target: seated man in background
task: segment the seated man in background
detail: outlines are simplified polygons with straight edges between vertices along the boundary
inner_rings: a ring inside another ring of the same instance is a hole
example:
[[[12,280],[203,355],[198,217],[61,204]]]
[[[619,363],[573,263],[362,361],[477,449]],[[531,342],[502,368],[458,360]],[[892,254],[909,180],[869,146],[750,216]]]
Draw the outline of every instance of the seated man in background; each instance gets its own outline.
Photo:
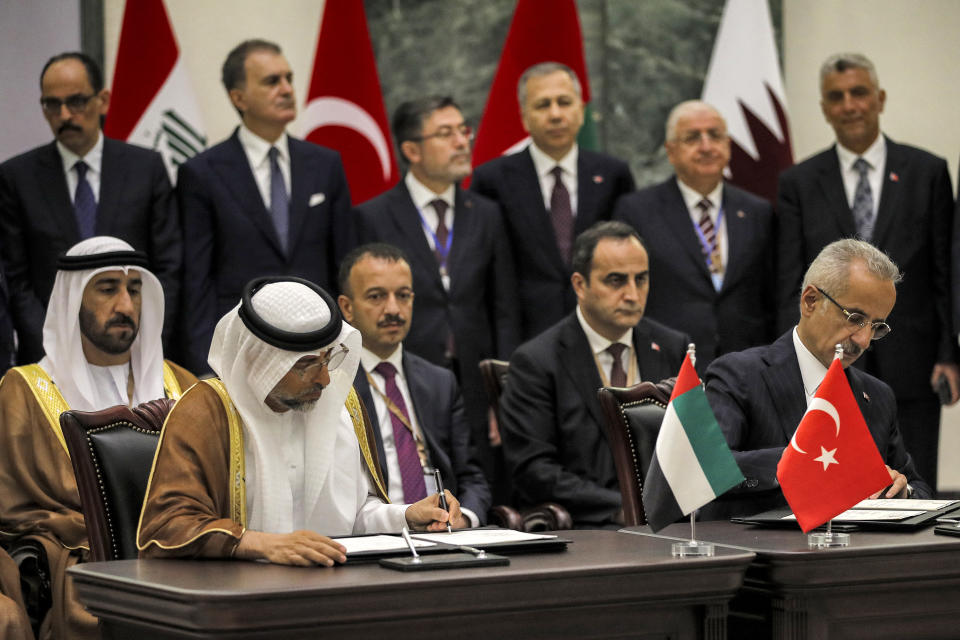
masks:
[[[120,239],[100,235],[76,244],[60,260],[44,323],[42,344],[47,355],[37,364],[12,368],[0,383],[0,530],[5,539],[28,537],[43,544],[51,571],[53,604],[42,629],[49,629],[54,638],[97,638],[96,621],[76,600],[65,569],[86,558],[89,545],[76,482],[59,422],[59,414],[69,409],[95,411],[120,404],[131,406],[166,396],[176,398],[197,379],[189,372],[163,359],[161,336],[164,314],[164,296],[159,280],[146,268],[148,258]]]
[[[705,378],[707,396],[745,480],[702,510],[703,519],[724,519],[736,516],[747,516],[787,505],[776,478],[777,464],[833,360],[836,343],[843,345],[843,366],[858,406],[890,473],[891,485],[880,498],[908,497],[929,498],[933,492],[916,471],[911,455],[906,451],[898,425],[895,398],[889,385],[851,366],[875,341],[891,331],[886,322],[896,300],[896,284],[902,279],[898,268],[885,254],[865,241],[846,239],[828,244],[810,265],[802,283],[799,324],[770,345],[721,356],[708,368]]]
[[[413,315],[414,293],[411,269],[402,250],[388,244],[374,243],[360,246],[347,255],[341,266],[339,305],[345,319],[360,331],[363,345],[354,385],[375,423],[374,435],[385,478],[388,495],[393,502],[415,502],[436,491],[431,467],[440,470],[445,487],[459,497],[464,520],[453,524],[460,526],[478,526],[484,524],[491,501],[490,491],[480,466],[471,454],[470,428],[454,373],[404,349],[403,342],[409,330]]]
[[[343,321],[334,300],[314,283],[293,277],[258,278],[247,285],[242,301],[217,323],[208,362],[219,377],[194,385],[172,409],[165,424],[144,503],[137,543],[142,557],[172,557],[237,558],[293,565],[331,565],[346,562],[345,547],[327,537],[376,532],[398,532],[403,526],[440,531],[448,521],[460,522],[459,503],[448,494],[449,512],[439,507],[437,493],[412,504],[389,504],[368,420],[352,385],[360,357],[360,334]]]
[[[575,311],[539,336],[519,347],[512,357],[501,403],[501,430],[506,461],[512,471],[515,491],[521,503],[557,502],[569,511],[577,528],[612,526],[622,522],[622,504],[613,457],[603,431],[603,417],[596,391],[602,386],[628,387],[643,380],[658,381],[678,374],[689,340],[686,336],[644,317],[644,308],[650,284],[647,253],[636,231],[622,222],[600,222],[581,234],[574,243],[572,285],[579,303]]]

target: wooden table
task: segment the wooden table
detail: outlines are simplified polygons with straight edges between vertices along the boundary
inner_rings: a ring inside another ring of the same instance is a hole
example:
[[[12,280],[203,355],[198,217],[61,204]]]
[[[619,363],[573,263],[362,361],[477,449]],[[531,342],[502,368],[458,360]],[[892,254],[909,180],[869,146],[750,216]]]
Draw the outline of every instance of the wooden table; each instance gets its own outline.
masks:
[[[753,553],[730,548],[709,559],[679,560],[671,558],[669,540],[605,531],[569,531],[560,533],[573,541],[565,552],[513,555],[510,566],[403,573],[368,564],[332,568],[291,568],[239,561],[137,560],[82,564],[71,569],[80,601],[104,623],[105,637],[144,640],[151,638],[316,638],[407,638],[652,638],[725,638],[727,605],[742,583],[744,572],[754,557]]]
[[[932,527],[912,532],[853,532],[850,548],[808,550],[805,535],[798,529],[768,529],[723,522],[697,523],[697,538],[756,553],[756,558],[747,572],[742,590],[730,605],[730,638],[818,639],[841,638],[897,639],[912,638],[960,638],[960,539],[933,534]],[[646,527],[630,528],[646,537],[663,537],[671,540],[689,535],[689,524],[674,524],[654,536]]]

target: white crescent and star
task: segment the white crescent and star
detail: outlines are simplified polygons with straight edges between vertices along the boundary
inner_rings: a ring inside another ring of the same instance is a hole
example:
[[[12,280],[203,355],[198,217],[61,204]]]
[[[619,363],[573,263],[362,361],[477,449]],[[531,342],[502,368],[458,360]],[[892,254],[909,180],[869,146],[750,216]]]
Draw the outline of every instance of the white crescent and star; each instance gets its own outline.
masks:
[[[301,129],[306,139],[314,130],[327,126],[340,126],[354,130],[368,140],[373,147],[380,161],[384,180],[391,178],[391,157],[389,145],[381,129],[373,117],[365,110],[357,104],[339,97],[321,96],[310,101],[306,106],[301,116],[302,123]]]
[[[834,406],[828,401],[820,396],[813,398],[804,414],[804,417],[812,411],[823,411],[833,418],[836,426],[836,432],[839,436],[840,426],[840,421],[838,412]],[[829,454],[830,462],[820,459],[828,456],[828,452],[822,447],[821,457],[814,460],[824,462],[824,470],[831,464],[838,464],[832,456],[836,449],[832,450]],[[791,439],[790,446],[803,455],[808,453],[801,449],[796,441],[796,431]]]

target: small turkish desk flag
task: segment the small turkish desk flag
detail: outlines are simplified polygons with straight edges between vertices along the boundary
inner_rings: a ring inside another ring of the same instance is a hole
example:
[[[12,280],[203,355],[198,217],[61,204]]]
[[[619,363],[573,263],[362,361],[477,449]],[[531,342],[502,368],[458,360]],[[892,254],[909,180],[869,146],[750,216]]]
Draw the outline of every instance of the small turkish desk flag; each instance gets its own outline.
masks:
[[[891,478],[859,409],[839,360],[834,360],[778,463],[777,477],[783,492],[803,531],[808,532],[890,484]]]

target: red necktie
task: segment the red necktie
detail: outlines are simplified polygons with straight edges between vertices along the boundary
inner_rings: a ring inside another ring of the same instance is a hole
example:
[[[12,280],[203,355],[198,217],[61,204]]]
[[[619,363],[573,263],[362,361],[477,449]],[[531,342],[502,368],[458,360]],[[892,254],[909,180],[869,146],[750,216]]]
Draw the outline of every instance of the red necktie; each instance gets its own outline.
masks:
[[[606,349],[613,357],[613,362],[611,366],[610,376],[609,380],[612,387],[627,387],[627,376],[624,369],[621,356],[623,352],[627,347],[621,343],[612,343]]]

